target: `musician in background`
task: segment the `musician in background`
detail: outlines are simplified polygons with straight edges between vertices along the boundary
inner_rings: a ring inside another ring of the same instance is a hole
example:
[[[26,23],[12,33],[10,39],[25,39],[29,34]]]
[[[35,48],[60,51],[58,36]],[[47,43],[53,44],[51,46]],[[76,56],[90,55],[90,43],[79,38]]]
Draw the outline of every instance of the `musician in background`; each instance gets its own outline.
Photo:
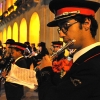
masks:
[[[40,76],[38,77],[38,81],[40,81],[38,85],[39,99],[40,100],[100,100],[100,42],[97,42],[96,39],[95,39],[98,27],[98,24],[95,18],[95,14],[99,8],[100,7],[100,3],[92,0],[51,0],[50,4],[49,5],[50,10],[55,14],[55,19],[47,24],[50,27],[54,27],[58,26],[59,27],[58,30],[59,37],[62,38],[65,43],[71,42],[75,41],[75,42],[69,45],[68,44],[69,49],[77,49],[77,51],[73,56],[73,64],[70,70],[66,73],[64,77],[62,77],[62,82],[61,80],[60,84],[55,85],[52,80],[53,78],[52,63],[49,56],[46,55],[42,60],[40,65],[41,71]]]
[[[11,58],[11,49],[8,48],[11,44],[15,42],[13,39],[9,39],[3,44],[6,44],[6,46],[5,50],[2,54],[0,62],[0,67],[2,70],[6,67],[9,62]]]
[[[0,59],[2,59],[3,47],[1,40],[0,41]]]
[[[45,42],[42,42],[38,43],[38,53],[35,55],[33,55],[34,62],[33,60],[34,64],[34,68],[35,67],[37,66],[39,61],[41,61],[41,60],[45,55],[49,55],[49,52],[47,48],[46,47],[46,43]]]
[[[32,52],[37,52],[37,48],[35,47],[35,43],[31,43],[31,46]]]
[[[30,42],[25,42],[23,43],[27,46],[25,47],[28,48],[31,54],[32,52],[32,47],[30,46]],[[28,54],[28,52],[25,53]]]
[[[46,43],[45,42],[40,42],[40,43],[38,43],[38,48],[37,49],[38,49],[38,52],[37,55],[35,55],[33,56],[33,63],[34,63],[34,67],[37,67],[39,63],[38,62],[40,62],[45,55],[49,55],[49,52],[48,49],[46,48]],[[38,86],[36,90],[34,90],[36,92],[38,91]],[[40,71],[38,70],[37,73],[40,74]],[[38,69],[38,68],[37,68]]]
[[[15,60],[14,64],[15,64],[20,67],[23,68],[27,68],[27,63],[23,55],[24,51],[26,48],[25,44],[19,43],[20,42],[16,42],[14,43],[8,47],[11,48],[11,54],[12,56]],[[21,99],[24,94],[24,90],[23,86],[18,84],[12,83],[6,81],[5,84],[5,91],[7,100],[21,100]]]

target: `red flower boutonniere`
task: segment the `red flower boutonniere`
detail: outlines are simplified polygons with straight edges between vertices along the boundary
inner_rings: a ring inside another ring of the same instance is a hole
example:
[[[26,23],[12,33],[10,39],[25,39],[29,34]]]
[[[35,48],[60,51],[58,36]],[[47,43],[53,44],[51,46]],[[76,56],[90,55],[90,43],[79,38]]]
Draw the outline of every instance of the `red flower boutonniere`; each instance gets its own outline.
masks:
[[[72,59],[67,58],[69,59],[62,58],[64,59],[62,59],[58,61],[54,61],[53,64],[52,68],[54,72],[59,73],[61,73],[61,77],[62,77],[66,74],[65,73],[69,71],[73,63]]]

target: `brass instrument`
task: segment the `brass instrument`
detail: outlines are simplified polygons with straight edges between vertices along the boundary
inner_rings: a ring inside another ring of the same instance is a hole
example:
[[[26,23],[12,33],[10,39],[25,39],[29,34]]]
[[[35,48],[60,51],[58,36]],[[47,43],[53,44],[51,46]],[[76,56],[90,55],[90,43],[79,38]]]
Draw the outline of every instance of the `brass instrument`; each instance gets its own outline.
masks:
[[[68,49],[68,47],[72,45],[76,40],[72,40],[70,41],[69,42],[64,45],[66,46],[64,46],[56,52],[54,53],[50,56],[52,61],[56,56],[60,54],[66,49]],[[33,68],[35,69],[36,72],[38,69],[38,67]]]
[[[14,58],[10,57],[12,58],[9,60],[9,62],[6,66],[1,73],[4,71],[7,72],[7,75],[12,62],[14,61]],[[5,79],[1,74],[0,77],[2,84],[5,84],[6,77]]]
[[[52,60],[53,59],[58,55],[60,54],[71,45],[77,40],[72,40],[70,41],[69,42],[64,45],[66,46],[64,46],[56,52],[51,55]]]

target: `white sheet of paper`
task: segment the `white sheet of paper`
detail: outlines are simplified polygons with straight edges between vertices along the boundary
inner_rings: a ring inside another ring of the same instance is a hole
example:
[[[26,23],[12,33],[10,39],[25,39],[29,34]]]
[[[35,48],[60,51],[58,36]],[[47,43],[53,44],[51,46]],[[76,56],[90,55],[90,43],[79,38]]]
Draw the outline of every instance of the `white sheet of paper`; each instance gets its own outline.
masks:
[[[8,75],[7,76],[6,81],[13,83],[14,83],[18,84],[23,85],[32,89],[34,89],[36,85],[37,86],[38,85],[36,76],[36,72],[33,70],[28,69],[24,68],[21,68],[14,64],[12,64],[11,69]]]

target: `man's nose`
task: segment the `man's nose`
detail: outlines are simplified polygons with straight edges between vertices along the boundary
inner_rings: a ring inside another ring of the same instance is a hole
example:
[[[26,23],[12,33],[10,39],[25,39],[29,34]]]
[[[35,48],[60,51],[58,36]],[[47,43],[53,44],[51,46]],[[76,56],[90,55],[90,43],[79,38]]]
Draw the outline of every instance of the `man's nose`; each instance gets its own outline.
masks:
[[[62,38],[66,36],[61,30],[59,33],[59,37]]]

